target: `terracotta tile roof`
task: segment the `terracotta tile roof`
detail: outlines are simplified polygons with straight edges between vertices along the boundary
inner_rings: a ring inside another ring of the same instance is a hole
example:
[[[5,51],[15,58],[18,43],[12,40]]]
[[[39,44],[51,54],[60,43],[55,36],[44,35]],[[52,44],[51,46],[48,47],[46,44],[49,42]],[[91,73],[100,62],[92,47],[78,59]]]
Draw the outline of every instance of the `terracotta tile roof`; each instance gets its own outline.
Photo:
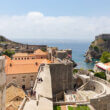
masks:
[[[13,101],[14,98],[19,97],[23,99],[24,99],[25,95],[24,91],[20,88],[16,87],[12,85],[10,87],[6,89],[6,103],[8,103],[12,101]]]
[[[6,110],[18,110],[18,106],[17,108],[13,103],[8,103],[10,104],[6,105]]]
[[[6,74],[15,74],[30,73],[37,73],[38,71],[38,67],[39,69],[40,64],[44,63],[47,64],[51,63],[51,61],[46,59],[31,59],[27,60],[6,60],[5,70]]]
[[[47,55],[47,52],[43,52],[42,50],[38,49],[35,51],[34,50],[34,54],[39,55]]]
[[[104,70],[106,70],[110,71],[110,62],[106,63],[97,63],[96,66]]]
[[[43,55],[47,55],[47,52],[43,52],[42,50],[38,49],[36,51],[35,50],[33,54],[23,53],[16,53],[12,56],[15,57],[26,57],[30,56]]]
[[[110,71],[110,68],[106,69],[109,71]]]
[[[14,57],[23,56],[28,56],[28,54],[26,53],[16,53],[12,56]]]
[[[10,87],[6,89],[6,110],[18,110],[19,105],[22,103],[23,98],[24,100],[25,95],[24,91],[20,88],[16,87],[12,85]],[[22,100],[15,100],[15,98],[18,98],[16,97],[20,97]]]
[[[110,66],[110,62],[104,64],[107,66]]]

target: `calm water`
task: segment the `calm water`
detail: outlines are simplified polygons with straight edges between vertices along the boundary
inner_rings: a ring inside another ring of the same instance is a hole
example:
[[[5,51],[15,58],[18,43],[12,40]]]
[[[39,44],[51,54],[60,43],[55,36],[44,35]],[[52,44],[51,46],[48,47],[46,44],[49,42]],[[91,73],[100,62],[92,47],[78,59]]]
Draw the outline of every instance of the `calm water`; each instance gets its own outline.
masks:
[[[90,44],[90,42],[88,43],[81,43],[68,40],[46,40],[48,39],[44,40],[31,40],[33,39],[27,40],[22,40],[18,39],[20,40],[14,40],[17,41],[28,44],[41,44],[45,45],[58,47],[60,49],[72,49],[72,57],[74,61],[78,64],[77,68],[79,68],[92,69],[94,65],[93,63],[86,63],[84,62],[85,58],[84,55],[88,48]]]
[[[88,69],[92,69],[94,65],[94,63],[88,63],[84,62],[85,58],[84,56],[86,51],[87,51],[88,47],[89,47],[90,43],[76,43],[72,42],[70,43],[63,43],[49,44],[49,46],[56,46],[60,48],[58,49],[67,49],[65,48],[70,49],[72,49],[72,59],[78,64],[77,68],[83,68]]]

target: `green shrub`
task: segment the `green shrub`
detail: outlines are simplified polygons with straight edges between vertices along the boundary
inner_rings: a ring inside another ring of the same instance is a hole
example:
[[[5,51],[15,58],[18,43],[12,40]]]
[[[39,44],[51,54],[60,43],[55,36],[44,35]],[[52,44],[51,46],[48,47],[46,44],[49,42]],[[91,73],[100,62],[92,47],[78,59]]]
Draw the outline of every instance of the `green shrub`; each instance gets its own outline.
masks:
[[[106,52],[103,52],[101,57],[100,60],[101,62],[105,63],[110,62],[110,53],[105,51]]]
[[[99,48],[96,46],[94,46],[94,50],[97,52],[99,52]]]
[[[91,69],[90,69],[87,71],[93,72],[95,72]]]
[[[102,79],[106,80],[106,74],[103,72],[98,72],[97,74],[96,72],[94,76],[98,77]]]
[[[42,51],[46,52],[46,48],[41,48]]]
[[[74,69],[73,71],[73,75],[74,74],[78,72],[78,69]]]
[[[93,48],[93,45],[90,45],[90,48]]]
[[[54,106],[54,110],[61,110],[61,107],[59,106]]]
[[[6,56],[12,57],[13,54],[15,54],[15,52],[10,50],[5,50],[3,53],[3,55],[8,55]]]
[[[107,39],[102,39],[105,41],[107,41]]]
[[[73,107],[69,106],[68,105],[68,110],[74,110]]]

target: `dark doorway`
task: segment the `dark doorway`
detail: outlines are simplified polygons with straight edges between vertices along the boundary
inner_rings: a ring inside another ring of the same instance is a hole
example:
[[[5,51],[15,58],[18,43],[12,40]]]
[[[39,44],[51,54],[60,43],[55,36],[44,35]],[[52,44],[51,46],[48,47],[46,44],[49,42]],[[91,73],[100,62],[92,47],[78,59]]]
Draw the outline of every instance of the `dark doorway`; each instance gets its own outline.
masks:
[[[22,89],[25,90],[25,85],[22,85]]]

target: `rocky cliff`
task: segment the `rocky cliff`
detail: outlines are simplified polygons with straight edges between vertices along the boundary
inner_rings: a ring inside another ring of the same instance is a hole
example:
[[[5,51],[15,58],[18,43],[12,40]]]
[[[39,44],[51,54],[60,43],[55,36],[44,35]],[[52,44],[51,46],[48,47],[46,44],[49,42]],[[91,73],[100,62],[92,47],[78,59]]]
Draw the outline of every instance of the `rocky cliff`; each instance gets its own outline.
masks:
[[[88,62],[92,62],[94,58],[95,59],[99,59],[104,51],[106,51],[110,52],[110,34],[102,34],[97,36],[96,36],[94,41],[93,41],[89,47],[88,51],[86,53],[85,57],[86,57],[85,61]]]

